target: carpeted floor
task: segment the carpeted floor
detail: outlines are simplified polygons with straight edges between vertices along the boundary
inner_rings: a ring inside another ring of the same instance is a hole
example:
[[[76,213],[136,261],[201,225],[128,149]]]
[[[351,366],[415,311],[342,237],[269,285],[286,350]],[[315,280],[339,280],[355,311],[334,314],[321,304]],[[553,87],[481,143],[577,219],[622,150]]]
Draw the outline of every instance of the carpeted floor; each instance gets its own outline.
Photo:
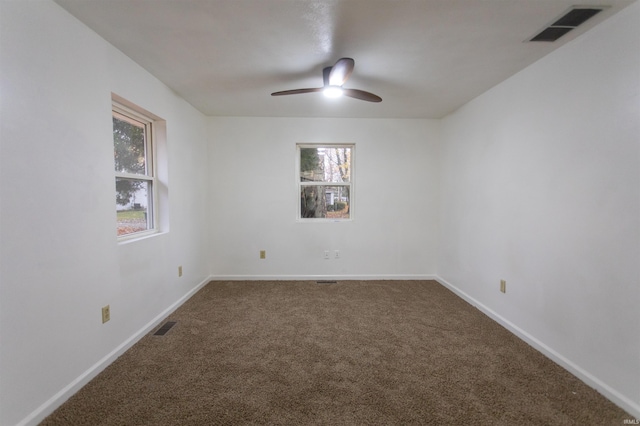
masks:
[[[402,425],[410,424],[539,425],[617,425],[632,417],[435,281],[342,281],[335,284],[319,284],[315,282],[211,282],[167,319],[178,323],[164,336],[148,334],[44,421],[42,425],[230,425],[253,424],[293,425]]]

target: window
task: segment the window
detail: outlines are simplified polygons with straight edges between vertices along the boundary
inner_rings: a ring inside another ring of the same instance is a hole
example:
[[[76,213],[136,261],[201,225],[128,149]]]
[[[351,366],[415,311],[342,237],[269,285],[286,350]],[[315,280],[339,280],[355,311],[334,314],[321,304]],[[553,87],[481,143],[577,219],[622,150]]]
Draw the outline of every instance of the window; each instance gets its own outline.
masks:
[[[353,212],[353,171],[355,146],[351,144],[298,144],[297,168],[298,172],[298,191],[300,199],[298,218],[302,220],[320,219],[331,220],[347,220],[352,218]]]
[[[114,101],[112,110],[116,197],[117,234],[119,238],[124,238],[149,234],[157,231],[156,220],[156,182],[154,146],[154,120],[142,113]]]

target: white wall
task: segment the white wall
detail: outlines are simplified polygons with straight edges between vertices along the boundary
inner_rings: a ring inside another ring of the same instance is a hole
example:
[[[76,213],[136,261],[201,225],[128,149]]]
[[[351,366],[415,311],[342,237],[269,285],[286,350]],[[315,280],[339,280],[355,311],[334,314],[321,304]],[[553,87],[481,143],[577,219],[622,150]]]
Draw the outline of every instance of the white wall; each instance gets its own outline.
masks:
[[[312,278],[316,276],[386,278],[406,278],[431,276],[436,272],[437,196],[439,122],[434,120],[305,119],[299,118],[210,118],[211,151],[210,156],[211,182],[212,259],[211,268],[213,275],[220,277],[271,278]],[[296,186],[296,143],[355,143],[355,177],[353,222],[302,223],[295,221],[299,198]],[[341,250],[341,259],[323,260],[323,250]],[[258,252],[266,249],[267,258],[260,261]]]
[[[0,233],[0,424],[35,423],[119,353],[129,343],[208,276],[206,194],[202,186],[208,181],[206,118],[175,95],[170,90],[51,1],[1,1],[1,70]],[[113,157],[110,108],[112,91],[167,120],[169,199],[163,211],[170,221],[170,231],[144,240],[121,245],[116,243],[115,228]],[[101,306],[111,305],[111,322],[101,324]],[[184,277],[177,278],[177,265],[184,265]]]
[[[0,424],[36,423],[212,274],[220,277],[277,278],[317,277],[413,278],[435,275],[571,369],[627,409],[640,417],[640,323],[636,307],[640,305],[640,260],[639,71],[638,3],[442,120],[205,118],[146,72],[50,1],[0,1],[0,114]],[[169,196],[169,232],[141,241],[118,245],[115,240],[114,190],[110,111],[111,91],[167,120]],[[347,223],[306,224],[296,222],[295,147],[296,142],[356,142],[355,220]],[[111,304],[112,321],[101,325],[100,307]],[[322,260],[322,251],[340,249],[342,259]],[[507,294],[498,293],[498,280],[507,279]],[[177,278],[177,265],[184,265],[184,277]],[[261,249],[267,250],[267,260],[257,258]]]
[[[640,4],[636,3],[614,17],[471,102],[443,121],[439,273],[442,280],[542,349],[626,409],[640,417],[640,191]],[[499,293],[499,280],[507,280],[507,294]]]

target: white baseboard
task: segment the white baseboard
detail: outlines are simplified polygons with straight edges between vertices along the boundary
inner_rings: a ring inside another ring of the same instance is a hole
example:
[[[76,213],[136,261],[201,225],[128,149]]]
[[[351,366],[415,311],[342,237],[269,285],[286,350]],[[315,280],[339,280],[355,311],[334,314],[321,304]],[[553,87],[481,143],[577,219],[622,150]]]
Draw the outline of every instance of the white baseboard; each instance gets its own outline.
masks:
[[[34,426],[38,424],[80,389],[94,378],[108,366],[154,328],[170,314],[183,304],[213,278],[208,277],[167,308],[161,313],[103,358],[91,367],[22,420],[16,426]]]
[[[328,280],[437,280],[437,275],[425,275],[419,274],[397,275],[391,274],[389,275],[212,275],[210,280],[223,281],[305,281]]]
[[[640,419],[640,405],[614,389],[596,377],[522,329],[518,327],[509,321],[452,284],[438,276],[435,279],[460,297],[477,308],[498,323],[556,363],[558,364],[611,401],[636,418],[631,420]]]

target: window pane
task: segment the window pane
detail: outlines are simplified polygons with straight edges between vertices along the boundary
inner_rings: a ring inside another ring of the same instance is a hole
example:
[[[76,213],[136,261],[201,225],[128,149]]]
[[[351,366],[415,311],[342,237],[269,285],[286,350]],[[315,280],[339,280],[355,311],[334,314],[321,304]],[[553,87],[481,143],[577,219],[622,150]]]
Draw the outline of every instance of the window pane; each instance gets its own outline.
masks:
[[[351,148],[347,147],[342,147],[338,148],[334,147],[316,147],[312,148],[300,148],[300,182],[324,182],[333,183],[350,182],[351,178]]]
[[[317,218],[340,219],[348,219],[350,216],[350,186],[345,186],[304,185],[301,188],[301,218]]]
[[[146,165],[146,160],[145,125],[141,123],[136,123],[120,119],[114,116],[113,121],[114,154],[115,160],[115,171],[123,173],[143,174],[147,174]]]
[[[151,203],[151,181],[120,178],[116,178],[116,197],[117,219],[117,235],[120,236],[152,229],[151,213],[150,209]]]

